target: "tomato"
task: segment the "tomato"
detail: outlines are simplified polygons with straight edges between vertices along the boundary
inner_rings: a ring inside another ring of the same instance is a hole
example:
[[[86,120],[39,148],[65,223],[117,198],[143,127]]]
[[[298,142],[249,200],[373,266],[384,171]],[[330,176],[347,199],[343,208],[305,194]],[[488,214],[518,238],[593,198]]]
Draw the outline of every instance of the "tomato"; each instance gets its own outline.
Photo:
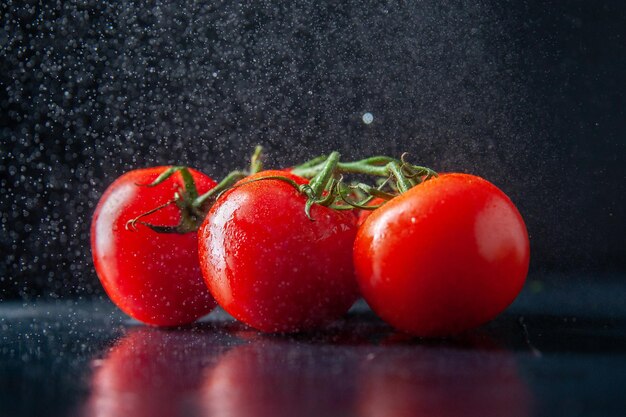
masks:
[[[498,188],[482,178],[465,174],[445,174],[417,186],[390,201],[372,213],[360,227],[354,246],[354,263],[362,296],[379,316],[397,329],[419,336],[444,336],[476,327],[492,319],[506,308],[515,298],[523,286],[529,265],[529,240],[523,219],[511,200]]]
[[[126,222],[172,199],[175,191],[184,185],[180,173],[176,173],[164,182],[153,188],[137,184],[150,184],[168,167],[156,167],[130,171],[119,178],[105,191],[96,208],[91,227],[91,246],[96,272],[105,290],[113,302],[128,315],[147,324],[162,326],[172,326],[190,323],[211,311],[215,304],[203,281],[197,258],[197,236],[195,232],[183,234],[167,233],[158,233],[143,225],[137,225],[137,230],[126,230]],[[146,217],[146,221],[160,225],[176,225],[180,218],[180,210],[174,205],[170,205]],[[204,193],[216,185],[215,181],[199,172],[191,170],[199,192]]]
[[[364,223],[367,218],[372,214],[374,210],[355,210],[355,213],[357,213],[358,217],[357,223],[359,226]],[[385,203],[385,200],[384,200],[380,198],[375,198],[367,204],[370,206],[376,206],[381,205]]]
[[[275,175],[286,177],[299,184],[305,184],[306,180],[285,171],[265,171],[242,180],[239,185],[225,193],[212,207],[199,230],[199,250],[200,262],[206,283],[220,306],[237,319],[259,330],[267,332],[286,332],[304,330],[324,324],[344,314],[357,298],[357,287],[351,259],[352,247],[356,233],[356,217],[349,211],[343,212],[316,205],[310,210],[314,221],[307,218],[304,211],[306,198],[290,185],[280,180],[268,179],[248,182],[252,180]]]

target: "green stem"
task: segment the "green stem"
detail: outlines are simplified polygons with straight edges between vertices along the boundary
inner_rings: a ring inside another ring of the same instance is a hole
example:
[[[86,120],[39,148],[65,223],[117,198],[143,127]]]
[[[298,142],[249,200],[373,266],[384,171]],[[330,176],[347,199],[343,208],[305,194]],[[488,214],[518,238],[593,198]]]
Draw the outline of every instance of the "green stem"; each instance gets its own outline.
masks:
[[[377,176],[387,176],[389,172],[386,167],[387,164],[391,162],[397,162],[396,159],[384,156],[376,156],[352,162],[338,162],[336,166],[336,173],[344,173],[361,174]],[[317,160],[320,158],[316,158],[291,170],[293,174],[306,178],[312,178],[319,174],[320,170],[323,169],[325,162],[313,164],[310,163]]]
[[[385,200],[390,200],[396,197],[397,195],[385,192],[378,188],[370,186],[369,185],[360,183],[361,184],[357,184],[357,187],[373,198],[379,198]]]
[[[323,192],[327,186],[329,182],[333,177],[340,158],[340,154],[335,151],[330,154],[327,159],[322,169],[317,174],[310,182],[309,184],[314,193],[316,199],[321,198]]]
[[[306,162],[302,164],[296,166],[292,168],[292,172],[295,171],[302,170],[306,168],[309,168],[313,166],[322,165],[322,164],[328,157],[328,155],[321,155]]]
[[[251,158],[251,161],[249,171],[249,175],[251,175],[260,172],[263,168],[263,164],[261,159],[262,151],[263,153],[263,148],[261,145],[257,145]]]
[[[412,184],[402,171],[401,165],[396,161],[387,164],[386,168],[388,174],[392,174],[395,177],[398,189],[402,194],[412,188]]]
[[[343,173],[362,174],[376,176],[382,176],[380,177],[388,176],[389,172],[385,166],[373,165],[369,165],[361,161],[352,162],[342,163],[338,165],[338,172]]]
[[[238,181],[246,177],[247,173],[240,171],[232,171],[219,183],[213,188],[204,194],[196,198],[193,202],[193,207],[197,208],[200,207],[211,198],[219,196],[223,192],[229,188]]]
[[[185,191],[187,195],[190,200],[194,200],[198,197],[198,193],[195,182],[191,173],[187,167],[181,167],[179,171],[183,180]]]
[[[196,198],[193,202],[192,207],[199,208],[209,200],[213,198],[216,198],[222,193],[228,189],[238,181],[248,176],[260,172],[263,168],[262,158],[263,148],[261,145],[257,145],[251,157],[250,163],[249,172],[239,171],[232,171],[221,181],[213,188],[204,194]]]

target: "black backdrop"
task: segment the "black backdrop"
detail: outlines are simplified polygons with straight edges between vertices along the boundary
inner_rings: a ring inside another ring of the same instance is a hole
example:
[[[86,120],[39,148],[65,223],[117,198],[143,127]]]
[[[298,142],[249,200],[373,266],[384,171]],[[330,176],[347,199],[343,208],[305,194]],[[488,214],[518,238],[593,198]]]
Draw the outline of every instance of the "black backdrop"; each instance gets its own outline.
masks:
[[[347,160],[370,155],[410,152],[414,161],[445,171],[466,171],[485,176],[510,195],[525,217],[531,236],[533,270],[626,270],[625,167],[626,3],[619,1],[575,1],[546,3],[525,1],[317,2],[163,2],[152,3],[125,1],[43,2],[4,1],[0,18],[0,109],[0,298],[101,294],[91,263],[88,240],[89,219],[100,194],[113,179],[131,168],[171,163],[192,165],[216,177],[243,165],[254,144],[266,145],[269,166],[284,166],[337,148]],[[374,115],[372,124],[362,122],[365,111]]]

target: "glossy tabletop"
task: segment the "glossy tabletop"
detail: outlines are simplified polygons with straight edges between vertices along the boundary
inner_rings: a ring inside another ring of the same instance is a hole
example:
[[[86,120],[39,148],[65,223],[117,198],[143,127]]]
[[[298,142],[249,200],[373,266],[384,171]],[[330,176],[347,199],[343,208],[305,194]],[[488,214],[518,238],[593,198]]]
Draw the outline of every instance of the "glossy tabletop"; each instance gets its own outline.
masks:
[[[219,309],[191,327],[163,330],[144,326],[128,319],[106,299],[26,302],[8,301],[0,302],[0,416],[136,416],[256,416],[478,416],[625,416],[626,408],[626,276],[537,276],[530,276],[523,294],[505,313],[491,323],[472,332],[443,340],[421,340],[397,333],[380,320],[360,301],[345,318],[318,332],[288,336],[261,334],[235,322]]]

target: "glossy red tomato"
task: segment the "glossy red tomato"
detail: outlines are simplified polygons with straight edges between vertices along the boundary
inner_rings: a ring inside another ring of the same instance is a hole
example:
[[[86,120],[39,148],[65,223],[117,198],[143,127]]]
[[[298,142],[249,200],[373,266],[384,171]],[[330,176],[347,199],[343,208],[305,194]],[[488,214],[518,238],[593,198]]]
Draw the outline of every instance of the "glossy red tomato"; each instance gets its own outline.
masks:
[[[390,201],[370,215],[360,228],[354,245],[354,262],[362,295],[376,313],[395,328],[419,336],[443,336],[473,328],[491,320],[511,303],[520,291],[527,275],[529,260],[529,240],[523,219],[509,198],[494,185],[479,177],[463,174],[444,174],[415,187]]]
[[[355,210],[355,213],[357,213],[358,218],[357,222],[359,226],[365,222],[365,220],[376,210]],[[367,205],[373,206],[383,205],[386,201],[380,198],[375,198]]]
[[[128,221],[172,199],[177,186],[182,187],[183,183],[179,172],[156,187],[141,186],[137,184],[149,184],[168,167],[156,167],[131,171],[118,178],[104,193],[97,206],[91,225],[91,248],[96,271],[107,294],[118,307],[133,318],[152,325],[167,326],[187,324],[208,313],[216,305],[203,281],[198,262],[196,233],[176,234],[158,233],[142,225],[137,225],[137,230],[127,230],[125,226]],[[160,225],[176,225],[180,218],[180,211],[174,204],[145,217],[147,222]],[[196,171],[191,170],[199,192],[206,192],[216,184],[212,179]]]
[[[344,314],[356,299],[357,286],[353,271],[351,255],[356,229],[356,217],[350,212],[340,212],[316,205],[312,207],[311,214],[315,221],[308,220],[304,212],[306,198],[288,184],[279,180],[269,179],[252,182],[247,181],[265,176],[278,175],[287,177],[302,185],[306,180],[284,171],[265,171],[248,178],[219,198],[208,214],[199,231],[199,248],[200,262],[206,283],[219,304],[234,317],[257,329],[268,332],[284,332],[308,329],[325,323]]]

